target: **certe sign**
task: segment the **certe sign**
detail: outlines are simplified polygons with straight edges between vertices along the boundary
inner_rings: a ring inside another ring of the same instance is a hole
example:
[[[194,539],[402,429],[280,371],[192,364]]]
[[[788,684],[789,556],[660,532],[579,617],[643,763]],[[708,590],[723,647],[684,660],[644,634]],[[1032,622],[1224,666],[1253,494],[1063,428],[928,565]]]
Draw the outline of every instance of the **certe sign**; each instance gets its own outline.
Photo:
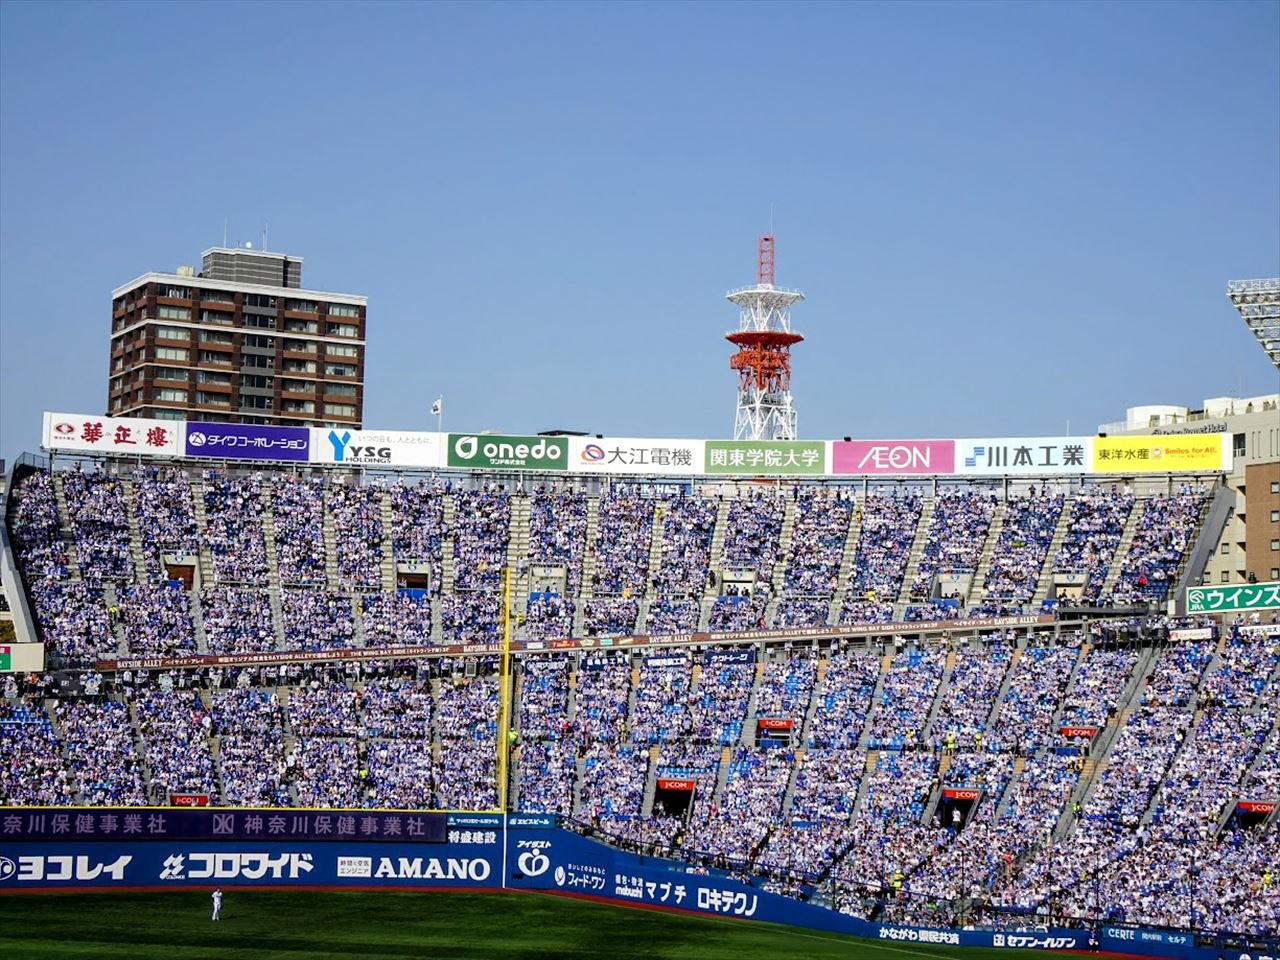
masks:
[[[489,435],[465,435],[449,434],[447,466],[477,469],[567,470],[568,438]]]
[[[1211,587],[1207,586],[1187,588],[1187,612],[1192,613],[1200,612],[1205,613],[1280,609],[1280,582],[1261,583]]]

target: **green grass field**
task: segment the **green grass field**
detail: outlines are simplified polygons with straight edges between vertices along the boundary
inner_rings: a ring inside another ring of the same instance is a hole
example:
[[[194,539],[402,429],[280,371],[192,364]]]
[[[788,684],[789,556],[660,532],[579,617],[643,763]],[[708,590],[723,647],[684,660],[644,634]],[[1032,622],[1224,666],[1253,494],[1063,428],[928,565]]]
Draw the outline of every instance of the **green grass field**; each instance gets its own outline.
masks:
[[[913,957],[987,959],[997,952],[907,944],[890,944],[801,931],[776,925],[692,917],[624,908],[535,894],[251,892],[227,888],[221,922],[212,924],[208,892],[0,896],[0,956],[8,960],[31,958],[136,958],[140,960],[234,960],[240,958],[430,958],[434,960],[483,960],[487,958],[599,958],[605,960],[684,958],[691,960],[870,958],[897,960]],[[1001,950],[1000,960],[1034,956],[1034,951]]]

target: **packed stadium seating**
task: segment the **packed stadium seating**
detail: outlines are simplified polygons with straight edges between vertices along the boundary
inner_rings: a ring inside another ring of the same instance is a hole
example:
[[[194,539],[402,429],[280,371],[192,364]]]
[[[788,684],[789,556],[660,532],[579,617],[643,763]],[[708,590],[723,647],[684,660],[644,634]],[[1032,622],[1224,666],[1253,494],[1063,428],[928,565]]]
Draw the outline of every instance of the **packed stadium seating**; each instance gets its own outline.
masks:
[[[1280,854],[1276,814],[1259,823],[1236,815],[1237,800],[1275,800],[1280,787],[1280,624],[1172,640],[1161,609],[1125,611],[1147,630],[1105,631],[1101,619],[913,635],[901,624],[910,606],[943,618],[1040,607],[1056,571],[1083,573],[1085,601],[1161,601],[1180,577],[1207,501],[1203,491],[1020,490],[1004,500],[990,489],[776,490],[746,496],[599,494],[549,487],[526,493],[484,484],[339,480],[261,471],[235,474],[132,468],[123,474],[29,472],[13,490],[8,519],[33,608],[58,671],[8,681],[0,707],[0,800],[9,804],[145,804],[178,792],[206,793],[218,804],[489,809],[497,803],[498,664],[493,652],[352,660],[343,649],[489,643],[502,635],[504,568],[528,571],[512,600],[516,636],[541,645],[516,657],[509,785],[513,808],[557,813],[584,831],[761,882],[855,915],[905,921],[1011,923],[1028,914],[1277,934],[1280,886],[1260,882]],[[554,649],[554,639],[833,624],[895,624],[859,639],[806,636],[752,642],[698,636],[676,648]],[[320,662],[121,670],[104,678],[89,669],[100,659],[313,650],[331,658]],[[935,580],[944,571],[974,575],[972,590],[942,615]],[[198,583],[173,573],[194,561]]]

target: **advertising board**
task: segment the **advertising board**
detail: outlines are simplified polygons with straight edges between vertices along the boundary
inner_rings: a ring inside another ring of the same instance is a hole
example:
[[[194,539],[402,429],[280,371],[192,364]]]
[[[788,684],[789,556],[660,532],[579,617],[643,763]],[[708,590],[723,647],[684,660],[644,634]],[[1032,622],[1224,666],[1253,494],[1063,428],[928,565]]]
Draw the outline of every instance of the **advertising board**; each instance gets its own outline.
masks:
[[[705,473],[709,475],[737,475],[756,476],[779,475],[823,475],[826,471],[826,441],[756,441],[706,440],[705,445]]]
[[[832,444],[833,472],[840,475],[892,476],[912,476],[953,473],[955,468],[955,440],[865,440],[837,441]]]
[[[448,434],[447,466],[457,468],[492,470],[562,471],[567,469],[569,438],[562,436],[513,436],[478,434]]]
[[[44,416],[42,444],[46,450],[61,452],[85,452],[149,456],[180,456],[183,452],[182,441],[185,422],[178,421],[132,418],[117,418],[75,414],[45,412]]]
[[[311,428],[311,462],[328,465],[436,468],[441,466],[441,435],[436,433],[401,431],[355,430],[344,428]]]
[[[585,473],[647,475],[698,475],[703,471],[704,445],[703,440],[569,437],[568,470]]]
[[[266,461],[307,462],[310,458],[310,430],[304,427],[283,427],[266,425],[202,422],[188,424],[185,433],[185,455],[189,457],[259,460]]]
[[[955,473],[964,476],[1040,476],[1074,474],[1084,474],[1088,469],[1092,438],[1051,437],[959,439],[955,441]]]
[[[1097,474],[1118,474],[1188,472],[1209,473],[1231,470],[1233,459],[1229,434],[1204,434],[1199,435],[1155,436],[1118,436],[1093,438],[1093,455],[1090,472]]]

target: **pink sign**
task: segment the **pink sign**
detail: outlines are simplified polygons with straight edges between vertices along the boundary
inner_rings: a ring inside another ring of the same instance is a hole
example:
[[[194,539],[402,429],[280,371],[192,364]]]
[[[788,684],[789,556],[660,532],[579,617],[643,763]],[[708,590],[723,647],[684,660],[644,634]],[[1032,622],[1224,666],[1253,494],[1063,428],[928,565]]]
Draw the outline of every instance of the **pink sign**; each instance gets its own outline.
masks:
[[[954,472],[955,464],[954,440],[910,440],[838,441],[833,444],[833,467],[835,473],[859,475],[917,475],[950,474]]]

